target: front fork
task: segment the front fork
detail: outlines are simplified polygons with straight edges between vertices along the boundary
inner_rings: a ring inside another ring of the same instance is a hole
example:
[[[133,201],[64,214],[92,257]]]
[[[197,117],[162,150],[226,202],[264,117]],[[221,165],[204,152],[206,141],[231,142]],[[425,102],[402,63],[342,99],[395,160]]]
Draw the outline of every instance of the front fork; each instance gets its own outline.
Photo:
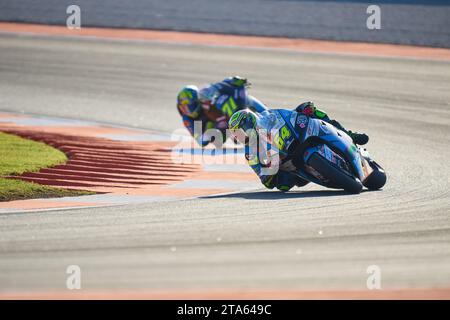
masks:
[[[358,148],[361,156],[361,162],[364,178],[360,180],[364,183],[366,179],[371,175],[374,170],[370,164],[370,160],[371,162],[372,160],[369,153],[368,152],[365,148],[359,146]]]

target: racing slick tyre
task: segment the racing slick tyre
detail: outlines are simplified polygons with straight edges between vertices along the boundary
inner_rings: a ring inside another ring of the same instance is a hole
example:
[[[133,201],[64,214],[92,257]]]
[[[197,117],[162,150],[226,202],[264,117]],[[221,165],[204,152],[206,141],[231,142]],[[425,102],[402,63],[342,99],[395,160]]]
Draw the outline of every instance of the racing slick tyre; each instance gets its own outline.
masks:
[[[331,184],[342,187],[346,191],[351,193],[358,194],[362,191],[363,186],[360,180],[345,173],[336,167],[331,163],[315,152],[309,159],[308,164],[323,176],[330,180]]]
[[[380,189],[385,185],[387,178],[386,174],[382,168],[381,170],[381,167],[376,166],[373,171],[367,178],[363,183],[365,187],[366,187],[370,190],[376,190]],[[372,165],[371,163],[372,167],[375,167]]]

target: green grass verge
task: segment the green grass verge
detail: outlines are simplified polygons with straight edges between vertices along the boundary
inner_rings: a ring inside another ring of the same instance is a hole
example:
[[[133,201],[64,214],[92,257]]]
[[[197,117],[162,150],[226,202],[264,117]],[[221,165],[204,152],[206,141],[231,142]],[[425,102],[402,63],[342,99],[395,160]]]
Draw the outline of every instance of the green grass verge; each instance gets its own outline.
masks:
[[[9,179],[1,178],[7,175],[19,175],[25,172],[35,172],[42,168],[61,164],[67,161],[66,155],[60,151],[43,143],[33,141],[21,138],[13,135],[0,132],[0,201],[7,201],[23,199],[74,196],[93,194],[93,192],[64,189],[46,186],[14,179]]]
[[[22,180],[6,179],[0,178],[0,202],[3,201],[20,200],[38,198],[53,198],[84,195],[93,194],[93,192],[73,190],[70,190],[52,187],[40,185],[36,183],[21,181]]]

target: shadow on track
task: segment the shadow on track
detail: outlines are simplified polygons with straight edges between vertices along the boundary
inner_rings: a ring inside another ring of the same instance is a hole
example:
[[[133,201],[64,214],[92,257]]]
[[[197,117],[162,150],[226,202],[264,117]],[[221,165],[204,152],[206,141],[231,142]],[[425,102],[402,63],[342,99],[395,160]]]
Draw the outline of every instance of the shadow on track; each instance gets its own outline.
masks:
[[[288,192],[268,191],[261,191],[247,192],[235,193],[231,194],[200,197],[200,198],[205,199],[232,198],[236,198],[252,200],[275,200],[286,199],[315,198],[320,197],[343,196],[347,196],[351,194],[343,190],[313,190],[309,191],[292,191]],[[366,190],[361,191],[365,192]]]

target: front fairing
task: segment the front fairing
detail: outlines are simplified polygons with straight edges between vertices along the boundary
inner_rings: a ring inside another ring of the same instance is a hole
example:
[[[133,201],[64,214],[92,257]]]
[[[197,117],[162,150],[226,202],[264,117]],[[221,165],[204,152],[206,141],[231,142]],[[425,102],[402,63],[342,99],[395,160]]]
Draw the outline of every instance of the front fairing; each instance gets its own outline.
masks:
[[[344,156],[350,163],[354,174],[361,180],[365,179],[365,174],[361,165],[361,157],[358,149],[354,144],[351,138],[344,132],[338,129],[332,125],[322,120],[311,118],[308,119],[308,125],[301,131],[301,138],[302,142],[306,142],[313,137],[317,137],[328,146]],[[305,163],[310,158],[311,152],[305,155]]]
[[[286,110],[266,110],[258,115],[256,127],[258,131],[258,135],[268,142],[273,150],[277,150],[281,155],[287,155],[289,147],[294,141],[298,139],[298,134],[292,124],[292,119],[296,117],[296,113]]]

